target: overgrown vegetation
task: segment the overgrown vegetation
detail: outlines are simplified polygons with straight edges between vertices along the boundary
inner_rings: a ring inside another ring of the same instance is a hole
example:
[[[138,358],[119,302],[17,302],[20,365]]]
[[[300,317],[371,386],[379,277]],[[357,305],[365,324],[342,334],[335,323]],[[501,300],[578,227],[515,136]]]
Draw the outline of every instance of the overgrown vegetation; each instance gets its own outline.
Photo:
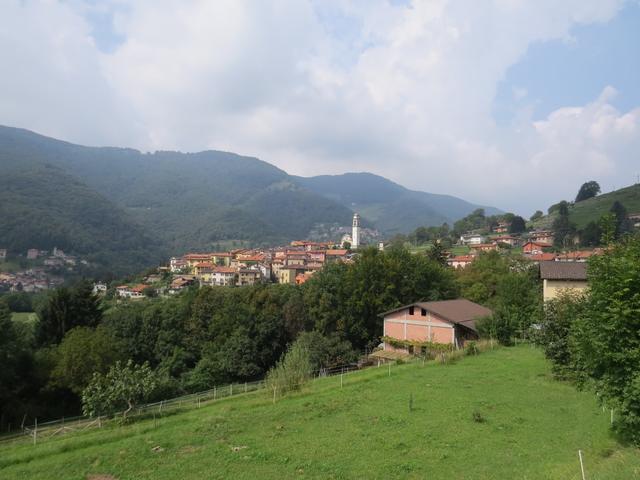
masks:
[[[313,368],[310,353],[301,342],[295,341],[283,356],[269,372],[266,377],[266,381],[267,389],[274,392],[274,397],[277,395],[283,395],[289,392],[301,389],[304,384],[313,376]]]
[[[589,273],[590,287],[585,297],[565,295],[547,305],[540,339],[547,356],[553,363],[556,376],[575,380],[579,386],[594,389],[602,401],[618,412],[614,427],[622,436],[640,445],[640,374],[637,369],[640,351],[640,237],[636,236],[611,247],[602,255],[594,257],[589,261]]]

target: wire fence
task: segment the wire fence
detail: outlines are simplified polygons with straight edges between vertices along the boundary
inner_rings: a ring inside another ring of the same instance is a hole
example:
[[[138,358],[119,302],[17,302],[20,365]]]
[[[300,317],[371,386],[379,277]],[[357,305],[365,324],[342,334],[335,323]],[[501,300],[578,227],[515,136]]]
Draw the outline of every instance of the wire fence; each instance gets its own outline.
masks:
[[[170,412],[185,409],[200,408],[203,404],[234,396],[246,394],[267,389],[266,379],[256,381],[230,384],[218,386],[208,390],[159,401],[138,406],[128,413],[126,419],[131,420],[147,417],[152,418],[161,417]],[[84,431],[93,428],[100,428],[107,422],[124,418],[122,412],[94,417],[84,416],[66,417],[39,423],[36,417],[31,424],[25,424],[27,418],[26,414],[19,429],[0,436],[0,443],[5,443],[23,440],[27,437],[31,439],[34,445],[39,442],[58,437],[68,433]],[[344,374],[365,368],[362,363],[352,363],[318,370],[312,373],[314,378],[320,378]]]
[[[211,389],[142,405],[136,407],[126,415],[127,420],[134,420],[142,418],[157,418],[176,410],[199,408],[205,403],[213,402],[225,398],[260,391],[266,391],[267,383],[264,378],[256,381],[233,383],[221,386],[215,386]],[[27,416],[23,418],[22,424],[18,430],[0,435],[0,444],[15,441],[25,440],[25,436],[31,439],[33,443],[62,436],[67,433],[83,431],[93,428],[101,428],[104,424],[114,420],[123,420],[125,415],[121,412],[95,417],[84,416],[68,417],[39,423],[36,417],[32,424],[25,424]],[[391,375],[391,365],[401,359],[380,357],[372,358],[370,349],[361,353],[361,360],[357,362],[319,369],[311,373],[314,379],[340,375],[340,386],[343,387],[343,376],[349,373],[371,367],[386,365],[388,369],[388,375]],[[465,350],[460,349],[455,351],[434,353],[430,358],[440,363],[454,362],[466,354]],[[425,363],[427,356],[405,356],[401,363]],[[477,344],[477,353],[494,348],[493,342],[484,341]],[[284,392],[277,392],[274,388],[273,395],[273,401]]]

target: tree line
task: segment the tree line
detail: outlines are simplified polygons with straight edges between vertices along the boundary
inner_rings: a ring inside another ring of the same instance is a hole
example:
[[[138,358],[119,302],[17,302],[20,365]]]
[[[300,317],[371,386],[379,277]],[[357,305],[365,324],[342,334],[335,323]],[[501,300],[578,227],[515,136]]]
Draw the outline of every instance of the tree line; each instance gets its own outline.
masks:
[[[25,414],[42,419],[77,414],[81,411],[83,396],[87,405],[104,408],[106,378],[140,378],[141,385],[154,386],[143,391],[148,400],[167,398],[235,381],[248,381],[264,377],[296,339],[304,338],[308,349],[313,344],[314,367],[321,368],[355,361],[364,349],[376,347],[382,334],[381,312],[413,301],[455,298],[460,290],[453,271],[424,255],[413,255],[403,249],[391,249],[385,252],[367,248],[352,264],[338,263],[326,266],[302,286],[273,284],[237,288],[219,287],[192,288],[175,297],[146,299],[138,302],[119,302],[96,297],[88,281],[57,289],[35,304],[38,319],[33,326],[14,321],[8,304],[26,310],[24,296],[0,296],[0,361],[3,366],[0,378],[0,428],[6,429],[9,423],[17,425]],[[144,376],[152,371],[153,381]]]
[[[588,268],[589,288],[586,294],[578,294],[567,292],[545,305],[538,341],[552,365],[553,373],[557,378],[573,382],[580,388],[594,390],[602,402],[615,411],[614,429],[625,438],[640,446],[640,331],[640,236],[626,237],[616,244],[610,243],[603,255],[590,258]]]

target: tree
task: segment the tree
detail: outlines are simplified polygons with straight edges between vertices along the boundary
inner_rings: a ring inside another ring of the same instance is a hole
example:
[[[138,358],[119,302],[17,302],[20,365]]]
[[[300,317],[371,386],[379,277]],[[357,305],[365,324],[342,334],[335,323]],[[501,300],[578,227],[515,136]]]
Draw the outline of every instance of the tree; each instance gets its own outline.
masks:
[[[58,344],[69,330],[77,326],[87,326],[96,327],[102,318],[102,311],[99,298],[93,292],[91,282],[83,281],[71,288],[63,287],[57,289],[50,294],[46,303],[38,312],[39,321],[37,329],[37,338],[40,345]]]
[[[91,381],[82,394],[83,411],[85,415],[96,416],[113,413],[122,409],[123,418],[141,402],[147,400],[157,387],[157,380],[156,376],[147,363],[140,365],[135,365],[131,359],[125,364],[119,361],[111,367],[106,374],[94,373]]]
[[[558,204],[557,210],[558,214],[552,225],[552,229],[554,233],[554,244],[558,247],[565,247],[572,242],[572,239],[575,232],[575,226],[570,222],[569,217],[568,202],[563,201]]]
[[[431,238],[429,231],[426,227],[419,227],[414,231],[415,243],[418,245],[422,245],[428,242]]]
[[[51,383],[58,387],[67,388],[76,394],[80,395],[90,382],[94,373],[104,374],[122,356],[114,340],[104,328],[93,329],[88,327],[76,327],[68,332],[56,350],[56,364],[51,375]]]
[[[148,298],[154,298],[158,296],[156,288],[152,286],[146,286],[142,291],[143,294]]]
[[[309,350],[300,342],[295,341],[283,356],[281,360],[268,372],[266,379],[267,388],[274,391],[280,395],[292,391],[298,390],[313,376],[313,369]]]
[[[535,212],[530,218],[531,221],[534,221],[542,217],[543,216],[543,212],[540,210],[536,210]]]
[[[615,217],[615,230],[614,237],[616,240],[621,238],[622,235],[631,231],[631,224],[628,218],[627,211],[625,207],[618,201],[616,200],[611,207],[610,211]]]
[[[546,358],[552,362],[552,372],[558,379],[569,379],[575,377],[575,367],[571,344],[576,322],[583,314],[586,301],[585,296],[581,293],[568,290],[560,293],[558,297],[548,301],[545,305],[543,319],[541,323],[541,330],[536,342],[541,344],[544,350]]]
[[[595,181],[590,181],[583,184],[580,189],[576,197],[575,202],[577,203],[596,196],[600,193],[601,190],[599,184]]]
[[[591,221],[585,227],[580,233],[580,242],[582,246],[592,247],[596,247],[600,244],[600,240],[602,236],[602,230],[597,222]]]
[[[427,258],[443,266],[447,263],[448,254],[441,243],[437,240],[426,253]]]
[[[481,335],[496,338],[502,345],[512,345],[514,337],[526,338],[529,333],[529,328],[539,319],[541,292],[533,269],[529,268],[523,271],[514,271],[511,267],[506,274],[501,275],[497,281],[493,315],[479,322],[478,327]]]
[[[591,379],[599,396],[619,412],[614,428],[640,446],[640,371],[638,365],[640,346],[640,262],[640,237],[636,236],[608,249],[604,254],[592,257],[589,261],[590,294],[584,311],[576,323],[574,338],[574,356],[577,370]]]
[[[382,312],[418,300],[435,300],[452,298],[457,295],[457,287],[454,281],[453,272],[421,255],[413,255],[403,248],[393,247],[381,252],[374,248],[368,248],[361,251],[353,264],[332,264],[317,273],[303,286],[309,319],[315,320],[314,328],[325,335],[337,332],[342,338],[350,341],[356,349],[360,349],[377,344],[382,333],[382,319],[378,316]]]
[[[526,223],[524,219],[520,216],[514,216],[510,224],[509,231],[511,233],[521,233],[525,231],[526,231]]]
[[[481,208],[478,208],[471,213],[465,217],[455,222],[453,230],[455,235],[458,236],[468,231],[476,229],[483,228],[487,226],[487,220],[485,216],[485,210]]]
[[[335,333],[325,336],[315,330],[310,332],[302,332],[295,342],[303,347],[303,349],[309,353],[312,370],[315,371],[326,368],[329,368],[355,362],[358,360],[359,354],[352,346],[349,342],[342,339]]]
[[[11,318],[11,312],[5,302],[0,299],[0,405],[0,427],[10,420],[17,409],[23,410],[19,397],[19,393],[23,384],[22,382],[23,370],[27,363],[23,357],[18,337]]]
[[[495,297],[500,279],[509,274],[510,269],[508,260],[495,251],[481,253],[470,265],[463,269],[456,270],[457,282],[460,287],[462,296],[474,302],[484,304],[493,307],[495,306]]]

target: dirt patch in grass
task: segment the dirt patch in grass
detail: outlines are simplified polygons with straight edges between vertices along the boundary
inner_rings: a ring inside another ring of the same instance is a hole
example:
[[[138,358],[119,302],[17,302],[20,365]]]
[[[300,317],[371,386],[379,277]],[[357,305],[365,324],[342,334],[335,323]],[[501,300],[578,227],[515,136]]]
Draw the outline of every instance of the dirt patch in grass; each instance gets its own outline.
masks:
[[[88,480],[119,480],[115,476],[107,474],[90,474],[85,478]]]

